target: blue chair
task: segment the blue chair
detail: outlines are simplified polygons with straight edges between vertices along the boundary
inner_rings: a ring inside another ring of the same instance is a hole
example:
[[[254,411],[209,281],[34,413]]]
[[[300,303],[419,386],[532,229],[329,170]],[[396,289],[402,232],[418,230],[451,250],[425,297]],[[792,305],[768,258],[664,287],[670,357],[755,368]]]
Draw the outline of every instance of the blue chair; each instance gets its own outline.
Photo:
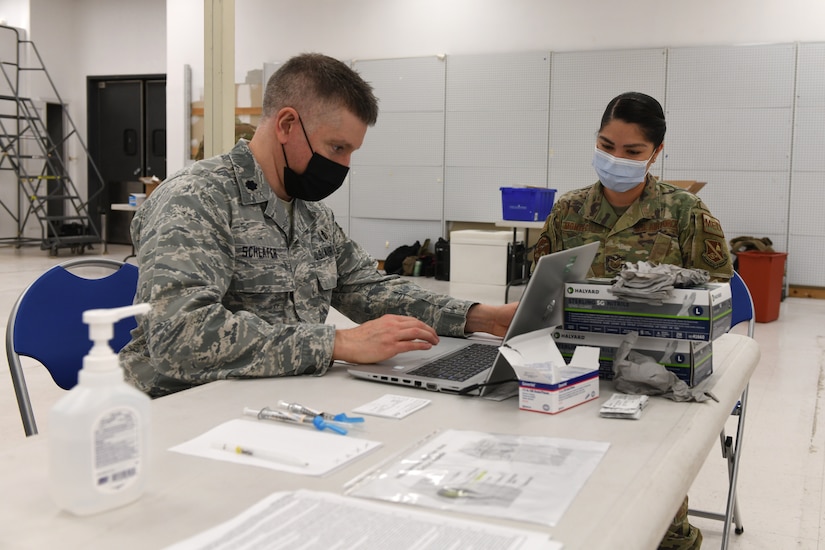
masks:
[[[13,383],[26,436],[37,434],[37,428],[20,358],[24,356],[35,359],[47,369],[58,386],[67,390],[76,385],[83,358],[91,348],[87,326],[82,320],[82,312],[90,309],[118,307],[132,304],[137,289],[138,267],[112,259],[78,258],[58,264],[41,275],[23,291],[12,309],[6,331],[6,350]],[[109,344],[118,352],[130,339],[130,331],[137,326],[134,317],[119,321],[114,328],[115,335]],[[114,271],[103,278],[85,278],[69,271],[82,267],[106,268]]]
[[[735,524],[735,534],[740,534],[744,531],[739,508],[737,494],[737,488],[739,461],[747,405],[748,385],[746,385],[737,404],[731,414],[738,417],[735,439],[727,435],[723,426],[720,436],[723,458],[727,458],[729,484],[725,514],[690,509],[688,513],[694,516],[718,520],[724,522],[721,548],[725,550],[728,546],[729,535],[731,524]],[[731,327],[747,322],[747,335],[752,339],[754,335],[755,319],[753,301],[748,288],[739,274],[735,271],[730,282],[732,298],[732,314]]]

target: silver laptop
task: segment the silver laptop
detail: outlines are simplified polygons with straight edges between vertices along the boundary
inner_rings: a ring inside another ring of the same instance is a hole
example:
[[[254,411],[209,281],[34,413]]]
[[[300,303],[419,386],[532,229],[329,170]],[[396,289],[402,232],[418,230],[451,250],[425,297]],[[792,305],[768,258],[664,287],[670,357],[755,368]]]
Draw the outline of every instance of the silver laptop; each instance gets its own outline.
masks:
[[[437,391],[463,394],[484,395],[501,383],[515,379],[515,374],[509,364],[498,351],[499,342],[447,337],[440,337],[440,343],[430,349],[403,353],[378,363],[351,366],[347,372],[358,378]],[[585,278],[598,250],[599,242],[589,244],[543,256],[539,260],[529,280],[503,342],[518,335],[562,324],[563,316],[563,283],[581,280]]]

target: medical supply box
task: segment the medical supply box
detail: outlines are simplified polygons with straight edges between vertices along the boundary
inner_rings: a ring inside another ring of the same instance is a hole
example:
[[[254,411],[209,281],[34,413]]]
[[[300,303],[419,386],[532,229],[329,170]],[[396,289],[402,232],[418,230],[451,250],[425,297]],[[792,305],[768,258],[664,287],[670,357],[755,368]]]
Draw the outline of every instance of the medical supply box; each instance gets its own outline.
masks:
[[[713,373],[713,349],[712,342],[643,337],[638,337],[631,350],[652,358],[690,386],[695,386]],[[573,331],[558,329],[552,333],[555,342],[564,359],[571,358],[577,346],[592,346],[600,348],[599,361],[599,377],[608,380],[613,379],[613,363],[616,352],[626,337],[622,335]]]
[[[509,231],[485,230],[459,230],[450,232],[450,282],[455,283],[468,283],[498,285],[504,286],[507,282],[508,246],[513,240],[513,233]],[[515,238],[518,242],[523,239],[523,232],[517,230]]]
[[[611,284],[599,282],[578,282],[565,284],[563,326],[564,330],[610,334],[626,334],[635,330],[642,337],[647,337],[701,341],[711,341],[730,330],[732,310],[730,285],[726,283],[710,283],[687,289],[673,288],[671,297],[663,299],[661,304],[632,301],[613,296]]]
[[[552,337],[552,327],[513,337],[500,350],[515,372],[519,382],[519,409],[524,410],[552,414],[558,413],[599,397],[599,376],[598,347],[579,346],[571,354],[569,363],[565,361]]]
[[[555,382],[550,382],[542,379],[519,378],[519,408],[523,410],[555,414],[599,397],[599,376],[598,369],[582,371],[578,369],[572,377]]]

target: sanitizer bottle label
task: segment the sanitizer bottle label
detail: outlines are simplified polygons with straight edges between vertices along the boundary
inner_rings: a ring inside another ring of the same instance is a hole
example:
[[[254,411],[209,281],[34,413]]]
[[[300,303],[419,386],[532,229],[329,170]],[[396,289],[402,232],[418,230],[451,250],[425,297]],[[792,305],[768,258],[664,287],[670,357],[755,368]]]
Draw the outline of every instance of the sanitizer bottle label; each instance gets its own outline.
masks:
[[[124,490],[137,480],[140,472],[140,417],[135,409],[128,407],[122,407],[107,410],[94,425],[93,472],[95,485],[98,490],[105,493],[112,493]]]

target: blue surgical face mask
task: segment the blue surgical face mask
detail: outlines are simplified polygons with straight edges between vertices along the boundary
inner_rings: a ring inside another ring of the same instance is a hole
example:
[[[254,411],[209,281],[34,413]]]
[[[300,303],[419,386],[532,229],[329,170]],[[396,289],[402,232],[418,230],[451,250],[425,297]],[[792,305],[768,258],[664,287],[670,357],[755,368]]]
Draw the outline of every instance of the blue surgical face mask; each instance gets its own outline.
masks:
[[[640,161],[615,157],[596,147],[594,153],[592,164],[602,184],[609,189],[618,192],[626,192],[637,186],[645,180],[648,170],[648,163],[650,159]]]

